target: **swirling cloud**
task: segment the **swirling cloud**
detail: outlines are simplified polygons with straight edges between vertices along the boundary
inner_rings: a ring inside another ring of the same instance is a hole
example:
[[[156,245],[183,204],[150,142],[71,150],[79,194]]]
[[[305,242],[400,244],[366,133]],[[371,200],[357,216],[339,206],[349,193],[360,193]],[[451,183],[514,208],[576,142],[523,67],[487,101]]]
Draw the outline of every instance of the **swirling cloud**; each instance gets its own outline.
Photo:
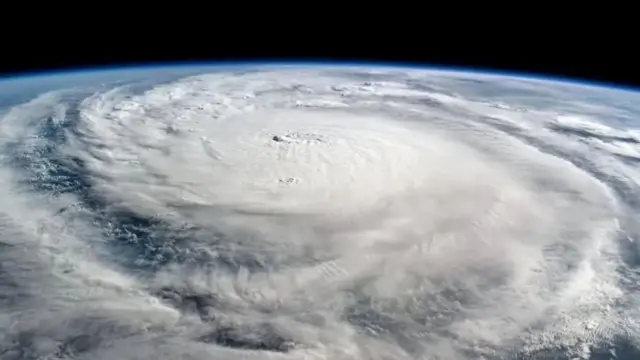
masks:
[[[0,124],[2,152],[0,287],[0,357],[4,359],[57,358],[106,359],[191,358],[390,359],[543,358],[558,350],[572,357],[587,358],[623,342],[631,350],[638,344],[635,279],[638,136],[625,120],[639,111],[629,106],[638,94],[508,77],[402,69],[268,67],[249,71],[214,71],[155,84],[79,87],[41,94],[30,101],[6,108]]]

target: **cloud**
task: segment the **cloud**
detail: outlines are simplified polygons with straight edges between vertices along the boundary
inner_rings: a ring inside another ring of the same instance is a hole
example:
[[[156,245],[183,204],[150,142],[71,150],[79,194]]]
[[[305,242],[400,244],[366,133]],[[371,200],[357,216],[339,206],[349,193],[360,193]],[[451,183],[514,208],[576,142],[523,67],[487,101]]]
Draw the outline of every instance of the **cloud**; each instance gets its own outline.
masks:
[[[628,265],[618,252],[620,234],[633,237],[625,213],[628,209],[604,175],[621,182],[634,171],[602,148],[584,142],[585,123],[549,119],[549,109],[523,108],[526,97],[549,96],[542,83],[535,82],[513,106],[459,95],[460,78],[473,75],[432,73],[418,70],[391,74],[359,70],[267,69],[258,72],[201,74],[135,91],[125,85],[93,94],[51,92],[6,112],[0,123],[4,149],[0,223],[3,251],[0,256],[0,328],[6,335],[0,342],[0,358],[25,359],[34,356],[101,358],[257,357],[351,359],[463,358],[482,355],[537,354],[560,346],[579,355],[622,337],[637,342],[636,326],[626,320],[629,309],[616,307],[631,296],[618,271]],[[605,128],[619,139],[634,138],[624,129]],[[488,78],[473,88],[492,87],[500,78]],[[588,133],[602,139],[603,124]]]

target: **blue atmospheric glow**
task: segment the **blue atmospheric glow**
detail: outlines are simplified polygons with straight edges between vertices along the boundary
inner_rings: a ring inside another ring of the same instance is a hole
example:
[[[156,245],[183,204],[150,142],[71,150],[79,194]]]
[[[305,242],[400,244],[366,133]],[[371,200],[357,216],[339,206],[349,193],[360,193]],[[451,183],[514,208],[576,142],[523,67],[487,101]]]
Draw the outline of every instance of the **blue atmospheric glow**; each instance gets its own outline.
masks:
[[[443,71],[513,77],[535,80],[604,88],[635,92],[639,92],[640,88],[612,82],[599,81],[558,75],[550,75],[539,73],[523,71],[486,69],[468,66],[451,66],[445,65],[413,62],[391,61],[387,62],[381,61],[342,61],[310,60],[273,60],[257,59],[255,60],[214,61],[157,62],[145,63],[122,63],[114,65],[104,65],[62,69],[56,69],[37,71],[32,71],[15,74],[7,74],[3,77],[0,77],[0,81],[15,80],[29,78],[56,77],[64,75],[74,76],[75,75],[86,76],[90,74],[101,74],[106,72],[135,71],[154,71],[176,69],[222,69],[228,67],[285,66],[297,66],[320,67],[334,66],[347,67],[371,67]]]

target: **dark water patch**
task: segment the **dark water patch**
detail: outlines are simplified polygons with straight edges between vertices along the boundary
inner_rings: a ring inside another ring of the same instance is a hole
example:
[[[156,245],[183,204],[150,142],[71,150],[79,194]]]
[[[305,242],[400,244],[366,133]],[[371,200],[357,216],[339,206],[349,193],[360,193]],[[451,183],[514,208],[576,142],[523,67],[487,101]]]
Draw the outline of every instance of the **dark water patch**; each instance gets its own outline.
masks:
[[[293,350],[296,346],[295,342],[285,336],[278,333],[277,329],[265,322],[264,324],[235,326],[221,326],[206,335],[199,338],[200,341],[208,343],[214,343],[221,346],[240,349],[255,350],[278,352],[284,353]]]
[[[616,154],[612,154],[615,156],[621,161],[627,165],[635,167],[640,165],[640,157],[628,155]]]
[[[281,352],[286,352],[294,348],[295,344],[293,340],[284,334],[271,324],[263,322],[244,324],[232,324],[219,321],[216,313],[226,314],[241,310],[230,304],[226,303],[213,293],[204,293],[185,288],[164,287],[152,293],[167,304],[185,313],[197,314],[202,321],[211,325],[213,329],[198,339],[200,341],[233,348]]]
[[[421,350],[420,342],[416,341],[415,337],[427,332],[425,327],[410,318],[411,314],[406,316],[365,305],[362,307],[353,307],[347,308],[345,315],[346,320],[357,328],[361,334],[377,338],[384,341],[395,344],[411,354],[418,355]],[[437,331],[429,332],[430,336],[436,335]]]
[[[205,293],[201,293],[184,289],[172,288],[168,287],[164,287],[159,290],[154,292],[154,295],[166,303],[182,312],[198,314],[202,321],[209,322],[215,320],[217,311],[224,311],[224,307],[221,303],[219,299],[215,294]]]
[[[69,339],[60,344],[57,353],[56,351],[56,356],[63,358],[69,357],[73,358],[75,356],[89,351],[96,348],[101,345],[102,340],[98,337],[85,334],[76,336]]]
[[[5,334],[4,348],[0,348],[0,359],[5,360],[10,359],[14,360],[73,359],[80,355],[84,355],[106,344],[111,345],[120,340],[143,334],[141,329],[127,325],[118,324],[114,319],[97,315],[81,315],[60,325],[55,329],[47,326],[40,328],[11,332]]]
[[[640,144],[640,141],[633,137],[629,135],[614,135],[604,134],[596,131],[592,131],[588,129],[577,128],[555,124],[548,125],[553,130],[557,132],[562,134],[575,136],[579,138],[595,138],[601,140],[605,142],[620,142],[634,144]]]
[[[620,337],[615,340],[613,344],[610,344],[593,348],[591,352],[590,360],[633,360],[640,359],[640,348],[626,337]]]

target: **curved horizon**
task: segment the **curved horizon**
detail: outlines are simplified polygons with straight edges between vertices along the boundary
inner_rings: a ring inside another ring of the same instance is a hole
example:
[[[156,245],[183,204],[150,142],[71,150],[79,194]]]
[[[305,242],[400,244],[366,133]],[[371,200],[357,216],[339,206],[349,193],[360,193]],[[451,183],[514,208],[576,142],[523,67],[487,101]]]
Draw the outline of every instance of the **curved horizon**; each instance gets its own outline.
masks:
[[[622,91],[640,92],[640,86],[635,86],[609,81],[595,80],[584,77],[572,76],[533,71],[476,67],[469,65],[452,65],[405,61],[376,61],[304,60],[252,60],[223,60],[132,62],[118,63],[111,65],[105,64],[74,67],[59,67],[41,70],[30,70],[13,74],[5,74],[0,76],[0,82],[30,78],[47,77],[51,76],[133,70],[158,70],[178,68],[189,68],[198,67],[222,69],[230,67],[281,66],[301,66],[308,67],[325,66],[354,68],[365,67],[453,72],[483,75],[513,77],[542,81],[548,81],[593,87],[614,89]]]

